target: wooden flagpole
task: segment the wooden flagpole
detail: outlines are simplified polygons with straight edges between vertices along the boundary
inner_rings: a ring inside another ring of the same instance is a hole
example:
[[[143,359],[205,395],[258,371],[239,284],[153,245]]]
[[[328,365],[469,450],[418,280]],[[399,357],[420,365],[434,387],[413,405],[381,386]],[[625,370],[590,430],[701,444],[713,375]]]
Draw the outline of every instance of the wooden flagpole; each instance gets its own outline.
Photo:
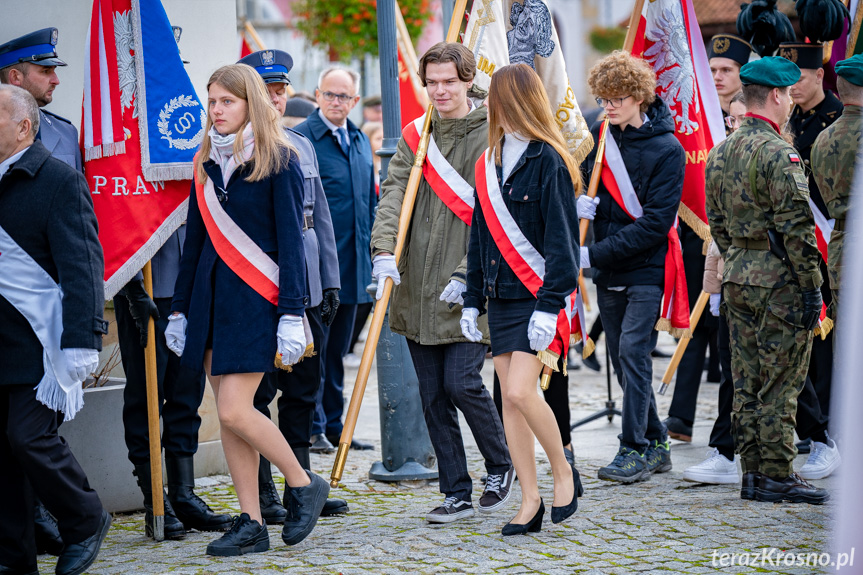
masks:
[[[164,541],[164,494],[163,485],[159,406],[155,341],[155,323],[151,315],[148,319],[148,327],[147,344],[144,351],[145,357],[146,388],[150,462],[152,503],[153,511],[153,534],[156,541]],[[148,260],[143,269],[143,276],[145,290],[152,300],[153,288],[151,264]]]
[[[691,338],[685,337],[680,337],[677,347],[663,376],[662,383],[658,392],[660,395],[664,395],[679,364]],[[690,320],[691,329],[694,331],[696,325],[700,319],[704,309],[708,303],[710,294],[706,292],[702,291],[691,313]]]
[[[588,197],[594,198],[597,192],[602,170],[602,162],[605,146],[605,137],[609,123],[606,117],[600,130],[600,138],[597,144],[597,151],[589,185],[587,193]],[[636,0],[630,20],[623,48],[624,51],[631,52],[645,0]],[[540,387],[544,390],[548,389],[552,369],[546,365],[541,372]],[[580,223],[579,235],[580,245],[584,244],[590,220],[584,219]],[[583,270],[579,270],[579,284],[583,297],[587,294],[584,288]]]
[[[397,29],[398,45],[401,50],[405,63],[412,66],[418,64],[418,59],[411,39],[409,33],[399,6],[396,0],[395,7],[396,25]],[[422,106],[428,108],[430,104],[427,92],[422,87],[419,82],[419,78],[414,74],[412,70],[409,70],[410,81],[418,98]]]
[[[244,20],[243,29],[250,39],[254,42],[257,47],[257,51],[266,50],[265,46],[262,40],[253,26],[248,20]],[[291,84],[286,84],[286,90],[289,97],[293,97],[296,93]]]
[[[355,383],[346,415],[330,480],[331,487],[337,487],[343,473],[351,441],[354,433],[377,344],[393,287],[393,280],[386,277],[381,298],[376,303]],[[430,104],[427,110],[425,122],[404,196],[400,213],[396,244],[394,251],[396,262],[400,260],[409,227],[417,192],[422,176],[422,166],[426,155],[430,134],[432,113],[435,108]],[[464,16],[467,0],[456,0],[452,17],[446,38],[447,42],[456,42]]]

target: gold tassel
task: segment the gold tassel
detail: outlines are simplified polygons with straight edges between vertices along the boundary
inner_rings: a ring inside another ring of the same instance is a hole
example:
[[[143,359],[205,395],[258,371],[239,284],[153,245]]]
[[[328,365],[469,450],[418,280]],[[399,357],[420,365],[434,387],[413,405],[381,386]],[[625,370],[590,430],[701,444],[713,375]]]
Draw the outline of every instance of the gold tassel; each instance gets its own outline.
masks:
[[[681,202],[678,209],[678,214],[688,226],[692,228],[701,239],[708,243],[712,239],[709,226],[704,222],[689,208]]]
[[[559,355],[546,349],[537,353],[537,357],[540,361],[542,363],[550,368],[554,371],[560,371],[557,366],[559,361],[560,357]]]
[[[275,357],[274,364],[276,367],[289,373],[293,371],[293,365],[288,365],[283,363],[281,354],[277,352]],[[316,353],[313,344],[308,344],[303,354],[297,363],[301,362],[305,358],[314,356]]]
[[[584,346],[582,353],[582,357],[585,359],[592,355],[595,351],[596,344],[593,340],[588,338]]]
[[[827,336],[832,330],[834,327],[834,323],[832,319],[826,316],[825,319],[821,321],[820,326],[816,327],[815,331],[815,335],[820,336],[822,340],[825,340]]]
[[[690,328],[674,328],[668,318],[660,317],[655,326],[655,331],[666,331],[675,338],[684,339],[692,339],[692,332]]]

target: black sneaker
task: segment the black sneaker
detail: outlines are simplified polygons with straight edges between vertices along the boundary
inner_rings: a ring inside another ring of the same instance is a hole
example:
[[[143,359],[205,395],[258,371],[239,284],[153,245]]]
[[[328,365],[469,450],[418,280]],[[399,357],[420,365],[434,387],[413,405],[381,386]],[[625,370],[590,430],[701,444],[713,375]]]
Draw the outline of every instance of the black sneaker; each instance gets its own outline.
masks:
[[[305,470],[310,479],[310,484],[302,487],[294,487],[286,486],[286,492],[284,500],[284,504],[287,510],[287,516],[284,523],[282,538],[286,545],[296,545],[306,538],[314,528],[325,504],[331,487],[323,478],[309,471]]]
[[[241,513],[239,517],[234,517],[230,530],[221,537],[207,545],[206,555],[219,556],[237,556],[249,553],[269,551],[270,543],[265,521],[261,524],[251,519],[247,513]]]
[[[487,477],[486,486],[479,500],[479,512],[492,512],[504,506],[510,497],[515,474],[514,468],[511,466],[509,470],[503,474],[489,474]]]
[[[670,442],[659,443],[658,440],[654,440],[653,444],[649,446],[645,454],[648,470],[651,473],[664,473],[672,470],[672,464],[670,452]]]
[[[426,515],[427,521],[431,523],[448,523],[456,521],[460,519],[470,517],[474,515],[474,510],[471,501],[460,500],[455,497],[446,497],[443,504],[434,509]]]
[[[621,446],[613,461],[607,466],[599,469],[598,474],[599,479],[611,481],[615,481],[627,484],[642,480],[647,480],[650,476],[645,456],[634,450],[624,446]]]

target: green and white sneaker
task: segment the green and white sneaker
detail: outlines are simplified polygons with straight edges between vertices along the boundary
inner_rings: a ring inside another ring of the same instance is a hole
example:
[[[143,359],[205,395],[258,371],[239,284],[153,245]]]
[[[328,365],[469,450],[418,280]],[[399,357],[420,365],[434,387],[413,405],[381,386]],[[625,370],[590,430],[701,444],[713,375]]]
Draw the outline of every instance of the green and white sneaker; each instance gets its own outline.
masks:
[[[647,480],[650,476],[650,471],[648,470],[646,457],[638,452],[625,446],[621,446],[613,461],[607,466],[599,469],[598,474],[599,479],[610,481],[615,481],[627,484],[633,483],[639,481]]]

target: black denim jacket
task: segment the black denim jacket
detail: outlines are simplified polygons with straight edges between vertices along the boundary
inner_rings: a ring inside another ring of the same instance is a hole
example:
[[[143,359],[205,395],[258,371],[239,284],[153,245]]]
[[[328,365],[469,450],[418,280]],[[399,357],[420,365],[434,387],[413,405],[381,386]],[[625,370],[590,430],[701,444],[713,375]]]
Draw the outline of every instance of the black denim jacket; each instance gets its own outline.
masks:
[[[575,195],[571,177],[564,161],[552,147],[540,141],[531,141],[501,189],[504,203],[528,241],[544,257],[546,270],[543,286],[538,290],[536,310],[556,314],[563,308],[565,298],[576,289],[579,265],[578,220]],[[486,298],[521,299],[533,297],[503,258],[489,231],[477,196],[473,214],[467,266],[467,289],[464,295],[464,307],[474,307],[484,314]],[[503,176],[499,165],[495,171],[499,184]]]

